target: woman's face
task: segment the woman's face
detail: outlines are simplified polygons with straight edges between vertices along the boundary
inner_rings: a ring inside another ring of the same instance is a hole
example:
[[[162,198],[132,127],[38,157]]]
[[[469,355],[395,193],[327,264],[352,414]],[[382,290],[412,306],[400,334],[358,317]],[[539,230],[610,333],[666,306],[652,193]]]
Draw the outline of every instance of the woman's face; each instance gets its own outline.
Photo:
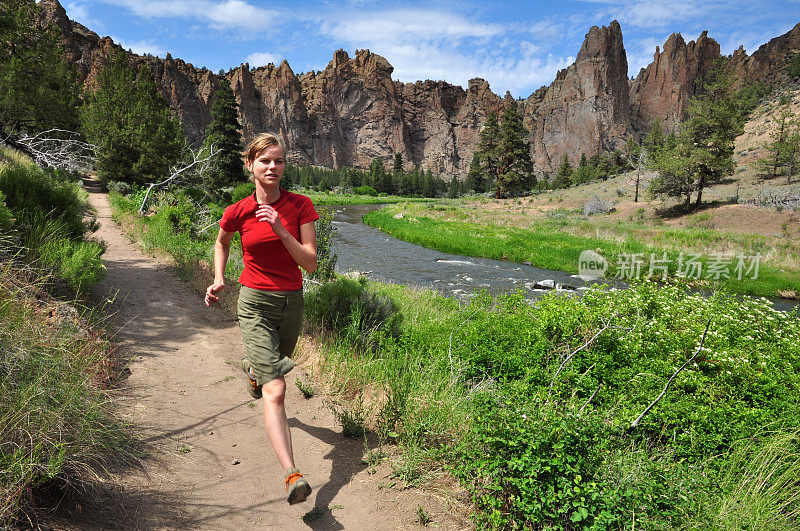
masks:
[[[270,186],[278,186],[285,168],[285,156],[282,148],[277,145],[273,145],[266,148],[257,154],[252,162],[247,161],[246,165],[249,171],[253,173],[255,180],[263,185]]]

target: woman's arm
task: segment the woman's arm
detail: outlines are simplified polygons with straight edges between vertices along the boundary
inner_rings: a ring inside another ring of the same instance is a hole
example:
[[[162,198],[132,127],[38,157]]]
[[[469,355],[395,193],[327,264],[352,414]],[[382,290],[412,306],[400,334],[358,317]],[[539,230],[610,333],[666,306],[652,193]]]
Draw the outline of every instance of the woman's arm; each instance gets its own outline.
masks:
[[[285,228],[279,236],[292,257],[298,264],[310,274],[314,272],[317,268],[316,236],[314,222],[310,222],[300,226],[300,237],[301,241],[298,242]]]
[[[215,274],[214,279],[214,283],[207,288],[205,299],[205,304],[209,306],[219,301],[218,293],[225,288],[225,271],[230,249],[230,242],[234,234],[220,229],[214,247],[214,268]]]
[[[300,241],[294,238],[283,225],[276,210],[268,205],[260,205],[256,211],[256,216],[259,220],[267,222],[270,224],[274,232],[281,240],[295,262],[310,274],[314,272],[317,268],[316,236],[315,233],[314,222],[306,223],[300,226]]]

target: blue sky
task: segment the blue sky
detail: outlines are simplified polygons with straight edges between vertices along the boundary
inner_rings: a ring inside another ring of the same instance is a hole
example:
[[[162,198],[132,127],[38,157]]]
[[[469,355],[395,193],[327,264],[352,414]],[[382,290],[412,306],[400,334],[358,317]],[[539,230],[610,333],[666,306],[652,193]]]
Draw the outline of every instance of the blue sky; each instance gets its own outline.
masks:
[[[671,32],[680,32],[688,42],[705,30],[722,45],[722,53],[732,53],[741,43],[750,54],[763,43],[790,30],[800,19],[800,0],[762,1],[714,0],[650,0],[634,2],[622,0],[518,1],[433,0],[398,3],[366,0],[325,1],[203,0],[61,0],[69,16],[102,36],[108,35],[126,48],[163,57],[168,53],[200,67],[228,70],[246,61],[253,67],[286,59],[296,73],[324,69],[336,49],[343,48],[352,56],[356,49],[367,48],[385,57],[395,68],[392,78],[407,82],[425,79],[443,80],[464,86],[472,76],[487,79],[495,93],[503,95],[507,89],[516,97],[526,97],[539,86],[551,83],[557,70],[573,63],[587,30],[593,25],[607,25],[616,18],[621,24],[631,77],[651,62],[656,45],[662,45]]]

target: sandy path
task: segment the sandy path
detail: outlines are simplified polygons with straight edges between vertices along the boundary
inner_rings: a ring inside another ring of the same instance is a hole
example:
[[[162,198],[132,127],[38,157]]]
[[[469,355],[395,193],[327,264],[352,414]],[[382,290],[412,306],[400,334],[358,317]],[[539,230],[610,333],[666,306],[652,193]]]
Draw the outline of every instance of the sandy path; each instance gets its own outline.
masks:
[[[201,293],[193,292],[171,274],[168,264],[144,254],[126,238],[111,219],[107,196],[90,190],[90,202],[97,211],[100,228],[95,235],[108,244],[104,259],[109,274],[94,292],[96,299],[113,298],[110,310],[115,313],[111,328],[123,354],[131,356],[130,376],[124,381],[120,401],[123,416],[141,429],[142,437],[152,450],[142,469],[117,473],[104,509],[95,508],[84,523],[90,526],[122,528],[212,528],[235,529],[247,527],[285,529],[405,529],[418,527],[417,506],[421,504],[439,528],[459,528],[464,520],[451,516],[439,496],[393,487],[387,462],[373,468],[361,463],[366,441],[343,438],[340,426],[321,397],[304,400],[293,382],[304,374],[297,368],[287,375],[287,407],[297,461],[314,489],[308,501],[291,507],[286,503],[281,470],[263,429],[261,402],[251,400],[245,389],[245,379],[237,365],[244,352],[237,324],[222,309],[204,307]],[[312,510],[313,517],[301,518]]]

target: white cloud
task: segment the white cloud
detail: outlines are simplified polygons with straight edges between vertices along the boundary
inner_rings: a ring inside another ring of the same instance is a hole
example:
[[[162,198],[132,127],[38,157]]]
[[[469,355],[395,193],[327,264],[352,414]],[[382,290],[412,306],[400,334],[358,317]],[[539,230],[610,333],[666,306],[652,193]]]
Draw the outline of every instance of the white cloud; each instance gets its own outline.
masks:
[[[275,19],[278,15],[276,11],[258,7],[241,0],[226,0],[222,2],[217,2],[209,0],[104,0],[110,3],[127,8],[137,15],[144,18],[187,18],[201,21],[218,30],[231,29],[239,29],[246,32],[253,32],[262,31],[266,23]]]
[[[647,37],[634,42],[626,46],[626,50],[628,65],[628,75],[635,78],[639,73],[640,69],[646,67],[653,62],[656,45],[661,49],[669,36],[664,36],[663,38],[651,37]]]
[[[131,51],[137,54],[142,55],[148,54],[161,57],[165,57],[167,52],[157,44],[146,41],[129,41],[111,36],[112,40],[117,43],[123,48]]]
[[[280,62],[280,58],[272,53],[266,52],[256,52],[247,56],[247,61],[251,67],[255,67],[264,66],[270,63],[277,64]]]
[[[64,2],[63,6],[69,17],[72,20],[80,23],[87,27],[92,26],[97,26],[98,22],[91,15],[87,5],[85,3],[78,1],[70,1]]]
[[[489,80],[495,93],[510,90],[516,95],[526,97],[534,88],[551,82],[557,70],[574,62],[574,57],[556,57],[542,52],[543,47],[557,34],[556,23],[540,22],[531,24],[517,23],[506,25],[476,21],[456,13],[437,9],[408,8],[370,11],[340,11],[318,23],[321,32],[336,43],[346,43],[348,48],[367,48],[387,58],[394,68],[393,77],[401,81],[410,82],[423,79],[446,80],[451,83],[466,86],[470,78],[479,77]],[[515,36],[520,34],[526,38],[520,42]]]
[[[344,13],[322,24],[321,29],[330,36],[344,40],[358,40],[378,42],[403,40],[408,38],[430,40],[490,37],[503,31],[503,26],[498,24],[474,23],[457,14],[444,11],[410,8],[380,11]]]

